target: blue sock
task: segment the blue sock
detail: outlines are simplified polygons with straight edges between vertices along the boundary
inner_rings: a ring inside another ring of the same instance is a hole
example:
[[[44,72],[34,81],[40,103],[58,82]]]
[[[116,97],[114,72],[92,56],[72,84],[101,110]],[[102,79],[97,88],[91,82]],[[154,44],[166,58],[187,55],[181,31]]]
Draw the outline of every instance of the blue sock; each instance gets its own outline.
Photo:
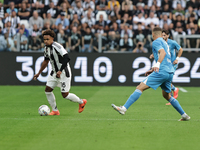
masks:
[[[126,102],[124,106],[127,110],[139,97],[140,97],[142,93],[140,90],[136,89],[130,96]]]
[[[169,101],[174,108],[182,115],[185,113],[181,106],[177,100],[175,98],[171,97],[169,100]]]
[[[174,92],[175,88],[175,87],[172,83],[171,87],[171,91],[172,89]]]

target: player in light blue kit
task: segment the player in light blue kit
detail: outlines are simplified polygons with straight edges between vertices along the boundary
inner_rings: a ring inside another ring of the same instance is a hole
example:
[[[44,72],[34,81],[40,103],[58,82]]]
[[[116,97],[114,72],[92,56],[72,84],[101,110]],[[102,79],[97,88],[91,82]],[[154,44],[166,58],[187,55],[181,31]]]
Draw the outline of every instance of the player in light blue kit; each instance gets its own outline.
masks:
[[[136,89],[128,99],[124,105],[119,107],[112,103],[112,107],[121,114],[124,115],[128,108],[141,96],[142,92],[146,90],[147,89],[152,88],[155,90],[160,86],[162,89],[162,93],[164,98],[169,101],[174,108],[179,112],[182,117],[179,121],[186,121],[190,120],[190,118],[184,111],[177,100],[173,97],[172,97],[170,93],[171,91],[171,83],[173,76],[174,70],[173,66],[171,62],[171,57],[169,47],[162,37],[162,29],[158,27],[155,27],[152,32],[152,36],[154,40],[152,44],[152,49],[153,53],[156,63],[152,68],[152,69],[147,72],[146,73],[147,77],[138,85]]]
[[[173,64],[174,70],[176,70],[178,66],[178,61],[181,56],[183,52],[183,49],[181,47],[176,41],[169,39],[169,32],[167,30],[163,30],[162,32],[162,36],[165,41],[166,41],[169,46],[170,51],[171,55],[171,61]],[[172,96],[176,99],[177,99],[179,90],[179,88],[176,88],[172,83],[171,86],[171,91],[172,89],[174,96]],[[176,50],[178,50],[178,55],[176,58]],[[171,105],[171,103],[166,103],[166,105]]]

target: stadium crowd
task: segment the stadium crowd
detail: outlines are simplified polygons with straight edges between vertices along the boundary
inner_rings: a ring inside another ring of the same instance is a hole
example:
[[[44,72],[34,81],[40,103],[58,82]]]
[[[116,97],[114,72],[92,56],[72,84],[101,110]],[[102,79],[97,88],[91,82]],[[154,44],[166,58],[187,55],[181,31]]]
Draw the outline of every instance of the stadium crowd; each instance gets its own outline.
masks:
[[[155,26],[159,26],[164,29],[169,31],[171,40],[177,35],[187,35],[200,34],[200,0],[18,0],[12,1],[8,0],[4,0],[4,2],[0,2],[0,51],[27,51],[43,51],[44,44],[42,37],[42,31],[49,28],[55,31],[56,35],[55,41],[60,43],[70,52],[98,52],[98,38],[102,37],[102,50],[115,52],[122,51],[127,51],[137,53],[145,53],[150,52],[153,39],[152,40],[151,31]],[[200,48],[200,39],[196,38],[181,38],[180,45],[184,48]],[[20,48],[17,49],[18,42]]]

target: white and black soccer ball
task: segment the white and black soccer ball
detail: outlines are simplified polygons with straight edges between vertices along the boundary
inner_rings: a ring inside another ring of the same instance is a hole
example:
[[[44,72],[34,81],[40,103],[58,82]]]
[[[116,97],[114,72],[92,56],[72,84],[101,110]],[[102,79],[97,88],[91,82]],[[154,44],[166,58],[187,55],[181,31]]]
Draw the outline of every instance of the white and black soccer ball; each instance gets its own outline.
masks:
[[[46,105],[41,105],[38,110],[38,112],[41,116],[45,116],[49,115],[50,111],[50,108]]]

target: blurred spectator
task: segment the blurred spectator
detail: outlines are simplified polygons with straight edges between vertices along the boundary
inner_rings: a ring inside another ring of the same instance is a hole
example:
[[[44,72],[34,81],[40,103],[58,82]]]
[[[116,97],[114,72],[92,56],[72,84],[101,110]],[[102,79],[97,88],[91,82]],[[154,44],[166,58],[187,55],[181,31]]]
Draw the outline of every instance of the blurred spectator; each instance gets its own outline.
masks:
[[[132,20],[133,12],[134,11],[129,10],[129,6],[126,4],[125,6],[124,4],[124,9],[123,10],[119,12],[122,17],[126,14],[128,14],[128,20]]]
[[[189,6],[187,11],[186,9],[185,18],[185,22],[187,22],[189,17],[192,15],[194,15],[194,17],[197,21],[198,17],[195,11],[194,11],[192,6],[190,6]]]
[[[6,26],[3,30],[3,34],[8,33],[9,33],[9,37],[13,38],[15,36],[16,32],[15,28],[11,27],[11,22],[9,21],[4,25]]]
[[[189,24],[192,23],[194,24],[194,27],[196,31],[198,28],[198,24],[197,19],[196,19],[194,14],[191,14],[187,21],[186,26],[187,30],[189,28]]]
[[[171,11],[169,7],[169,4],[165,4],[164,7],[164,9],[162,10],[160,18],[163,18],[163,15],[168,15],[166,16],[170,19],[172,19],[172,15]]]
[[[133,46],[133,42],[131,38],[130,39],[126,33],[124,36],[124,38],[121,38],[119,43],[120,49],[120,51],[132,51]]]
[[[192,22],[188,24],[187,33],[189,35],[191,35],[191,29],[195,29],[195,34],[197,30],[196,26],[197,27],[193,22]]]
[[[148,7],[150,7],[154,5],[155,5],[156,9],[156,10],[160,10],[161,6],[161,0],[148,0]]]
[[[6,9],[6,14],[7,12],[10,16],[12,13],[12,11],[16,11],[14,12],[18,13],[18,9],[16,8],[15,7],[15,3],[16,2],[12,1],[10,2],[9,3],[9,8]]]
[[[185,12],[182,7],[180,3],[178,3],[177,6],[172,12],[173,16],[172,14],[173,20],[176,20],[176,16],[179,15],[181,15],[183,22],[185,18]]]
[[[40,51],[41,47],[41,43],[39,39],[38,39],[36,34],[33,32],[30,38],[28,46],[29,48],[29,50],[36,51]]]
[[[170,0],[162,0],[161,5],[162,10],[164,10],[165,5],[167,4],[169,8],[169,9],[171,13],[172,7],[172,1]],[[171,19],[171,18],[170,17],[170,19]]]
[[[172,20],[168,18],[168,16],[166,14],[162,16],[162,18],[159,23],[160,28],[163,28],[163,26],[166,22],[169,26],[172,22]]]
[[[174,29],[176,30],[177,26],[177,22],[180,26],[182,26],[184,31],[186,30],[186,26],[185,21],[182,20],[182,17],[179,13],[176,17],[176,20],[173,21],[173,25],[172,23]],[[179,22],[180,23],[178,23],[178,22]]]
[[[49,20],[48,22],[47,20],[42,29],[42,31],[48,29],[52,28],[51,27]],[[52,27],[54,25],[53,23]],[[40,30],[39,28],[38,30]],[[36,25],[37,25],[37,24],[36,23]]]
[[[58,9],[56,8],[55,7],[54,2],[50,2],[49,7],[47,10],[47,12],[45,13],[43,13],[43,17],[45,20],[46,16],[46,13],[49,13],[51,14],[52,18],[56,19],[58,17],[59,13]]]
[[[199,1],[197,3],[196,0],[189,0],[188,2],[187,0],[186,7],[187,10],[190,5],[193,9],[197,9]]]
[[[137,5],[135,13],[133,14],[137,16],[138,14],[142,12],[144,16],[145,15],[146,15],[145,18],[149,17],[145,14],[146,12],[144,8],[144,4],[139,2],[140,3],[137,3],[136,7]]]
[[[4,17],[4,8],[2,2],[0,0],[0,19],[1,21]]]
[[[149,10],[148,12],[148,16],[150,16],[150,13],[153,12],[154,13],[154,17],[155,17],[159,18],[160,14],[159,12],[161,12],[156,10],[156,6],[154,5],[152,5]]]
[[[88,11],[87,14],[88,15],[84,17],[81,21],[82,24],[86,24],[87,23],[90,28],[93,29],[95,24],[95,18],[91,17],[91,11]]]
[[[20,51],[27,50],[28,46],[28,39],[24,34],[23,36],[24,32],[23,34],[23,29],[20,29],[19,32],[20,36],[19,34],[20,37],[19,38],[17,33],[14,37],[15,48],[16,46],[17,48],[17,40],[20,39]]]
[[[132,30],[133,29],[132,22],[133,21],[129,20],[129,17],[127,13],[126,12],[121,20],[121,24],[127,24],[130,30]]]
[[[74,9],[72,13],[75,14],[79,15],[78,16],[78,19],[82,19],[84,15],[84,11],[81,5],[81,2],[79,1],[76,2],[76,7],[74,7]],[[73,19],[72,17],[71,19]]]
[[[5,23],[9,22],[7,21],[11,22],[11,27],[14,28],[15,28],[15,29],[20,27],[20,19],[17,15],[16,17],[16,13],[15,10],[12,10],[12,12],[10,16],[9,16],[5,19]]]
[[[70,3],[71,5],[71,0],[58,0],[57,7],[58,9],[62,10],[63,8],[62,4],[66,3],[64,4],[66,4],[66,9],[67,7],[66,11],[67,10],[72,7],[71,6]],[[64,5],[64,7],[65,7],[65,6]],[[69,18],[68,17],[68,19],[69,19]]]
[[[187,38],[187,48],[199,48],[199,39],[197,38]],[[194,35],[195,34],[195,30],[193,27],[191,30],[191,35]],[[190,52],[192,51],[187,51]]]
[[[181,4],[179,5],[183,8],[181,9],[184,10],[186,6],[186,1],[184,0],[173,0],[173,4],[172,5],[173,9],[176,9],[177,7],[177,5]]]
[[[29,33],[31,33],[28,35],[36,35],[38,38],[41,34],[41,32],[38,28],[36,23],[35,25],[34,23],[33,28],[32,30],[31,28]],[[50,26],[50,25],[49,24],[49,26]]]
[[[71,32],[68,38],[68,42],[69,52],[80,52],[80,49],[81,37],[77,32],[77,27],[73,27]]]
[[[35,9],[38,9],[41,8],[39,9],[44,8],[44,2],[43,4],[44,0],[32,0],[32,7],[35,11]],[[39,12],[37,13],[41,15]]]
[[[160,25],[159,24],[159,19],[156,17],[154,17],[154,12],[150,12],[150,14],[148,18],[147,18],[145,22],[147,23],[145,23],[146,27],[150,27],[148,26],[152,23],[156,26]]]
[[[115,32],[115,37],[118,42],[120,38],[120,30],[117,23],[115,21],[110,29],[109,34]]]
[[[79,15],[75,14],[74,13],[73,18],[70,22],[70,30],[72,30],[72,27],[77,27],[78,31],[80,31],[81,23],[78,18],[78,16]]]
[[[174,33],[174,37],[177,37],[175,36],[180,35],[185,36],[186,34],[186,32],[182,30],[184,29],[182,27],[178,27],[176,32]],[[180,38],[180,42],[179,42],[181,47],[186,48],[186,38]]]
[[[108,13],[109,17],[107,18],[111,19],[111,17],[114,17],[112,16],[116,17],[117,20],[120,20],[121,18],[120,12],[119,14],[120,8],[116,5],[114,5],[114,9],[110,11],[109,15]]]
[[[38,25],[36,26],[40,29],[44,28],[43,27],[43,20],[39,15],[38,17],[38,13],[39,12],[35,11],[34,10],[33,15],[34,16],[30,17],[29,22],[30,27],[33,28],[33,25],[36,24]]]
[[[71,14],[67,6],[67,3],[65,2],[64,1],[61,5],[61,10],[59,12],[60,16],[62,12],[63,13],[64,13],[65,18],[70,19],[70,14]]]
[[[56,33],[57,35],[57,42],[61,44],[61,46],[62,44],[65,49],[67,46],[67,42],[68,38],[67,40],[67,34],[65,34],[65,32],[62,27],[64,26],[60,23],[58,26],[58,32]]]
[[[88,27],[87,26],[86,31],[82,36],[82,51],[80,52],[92,52],[92,47],[93,49],[92,45],[94,36],[93,33],[92,33],[90,28]]]
[[[20,29],[24,30],[23,31],[23,35],[24,35],[28,38],[29,37],[29,33],[28,29],[26,29],[24,24],[23,23],[20,27]],[[19,28],[17,31],[18,34],[19,30]]]
[[[133,38],[134,43],[136,46],[138,42],[141,42],[144,46],[146,43],[146,34],[145,36],[143,29],[142,31],[142,27],[143,26],[139,25],[137,30],[136,31],[136,32]]]
[[[99,25],[102,25],[103,29],[103,30],[108,31],[108,28],[107,21],[105,21],[103,15],[101,15],[100,14],[99,19],[97,22],[96,20],[95,27],[96,30],[99,29]]]
[[[28,20],[30,16],[30,10],[26,7],[26,3],[24,2],[22,2],[21,7],[20,9],[19,7],[18,16],[21,18],[19,19],[23,19]]]
[[[14,40],[10,37],[9,38],[9,33],[5,33],[4,36],[4,37],[6,41],[7,47],[6,46],[6,51],[17,51],[14,44]]]
[[[6,51],[7,49],[7,43],[5,37],[5,35],[0,35],[0,53],[2,51]]]
[[[149,28],[148,28],[146,33],[147,37],[146,35],[147,39],[146,37],[147,41],[146,39],[147,43],[146,41],[146,46],[150,52],[151,50],[152,52],[152,41],[153,43],[152,31],[155,27],[156,26],[152,23],[151,23]],[[168,26],[167,25],[167,27],[168,27]]]
[[[35,0],[33,0],[37,2],[33,3],[32,2],[31,16],[33,16],[33,12],[36,11],[38,12],[38,15],[42,17],[44,7],[44,3],[43,5],[41,1],[40,2]]]
[[[107,50],[110,52],[117,52],[119,48],[119,45],[117,40],[116,39],[115,32],[111,31],[113,32],[110,32],[108,41],[107,46]]]
[[[77,3],[80,2],[82,7],[83,3],[81,0],[74,0],[71,4],[72,8],[73,8],[77,7]]]
[[[101,11],[107,11],[108,9],[108,4],[107,0],[98,0],[98,1],[96,5],[96,10]]]
[[[100,34],[105,37],[107,36],[107,34],[104,29],[102,24],[98,24],[100,25],[97,25],[97,28],[95,34],[97,36]]]
[[[55,25],[58,26],[60,24],[62,24],[62,28],[65,32],[66,33],[68,31],[69,27],[69,21],[66,17],[65,19],[65,12],[61,12],[60,16],[61,14],[61,17],[56,19],[56,21]]]
[[[142,11],[139,11],[137,15],[133,17],[133,30],[137,30],[138,26],[138,24],[139,22],[142,26],[143,31],[145,28],[145,17],[144,19]]]
[[[120,3],[118,1],[114,0],[110,0],[109,2],[108,0],[108,9],[112,11],[113,9],[114,11],[114,6],[118,6],[117,7],[120,11]]]
[[[148,53],[148,52],[147,48],[145,48],[143,43],[142,42],[138,42],[134,50],[133,49],[133,53]]]
[[[55,19],[52,18],[50,13],[47,13],[47,16],[44,20],[44,24],[47,22],[51,23],[50,24],[51,27],[54,23],[55,25]]]
[[[126,33],[130,39],[131,38],[133,37],[133,33],[132,30],[129,29],[129,25],[128,24],[124,24],[123,28],[121,32],[121,38],[123,38]]]
[[[128,7],[128,10],[133,10],[133,4],[131,0],[125,0],[123,1],[121,7],[122,5],[121,10],[124,11],[125,9],[125,5],[129,6]]]
[[[83,3],[82,8],[83,6],[84,11],[86,11],[90,8],[91,8],[93,12],[95,9],[95,5],[93,1],[91,0],[85,0]]]
[[[170,39],[173,39],[172,29],[170,27],[167,23],[164,23],[163,27],[163,31],[164,30],[168,31],[169,35],[168,33]],[[174,33],[174,30],[173,31]]]
[[[137,7],[140,6],[145,9],[148,9],[147,1],[149,0],[136,0],[132,2],[134,3],[133,4],[137,6]]]

